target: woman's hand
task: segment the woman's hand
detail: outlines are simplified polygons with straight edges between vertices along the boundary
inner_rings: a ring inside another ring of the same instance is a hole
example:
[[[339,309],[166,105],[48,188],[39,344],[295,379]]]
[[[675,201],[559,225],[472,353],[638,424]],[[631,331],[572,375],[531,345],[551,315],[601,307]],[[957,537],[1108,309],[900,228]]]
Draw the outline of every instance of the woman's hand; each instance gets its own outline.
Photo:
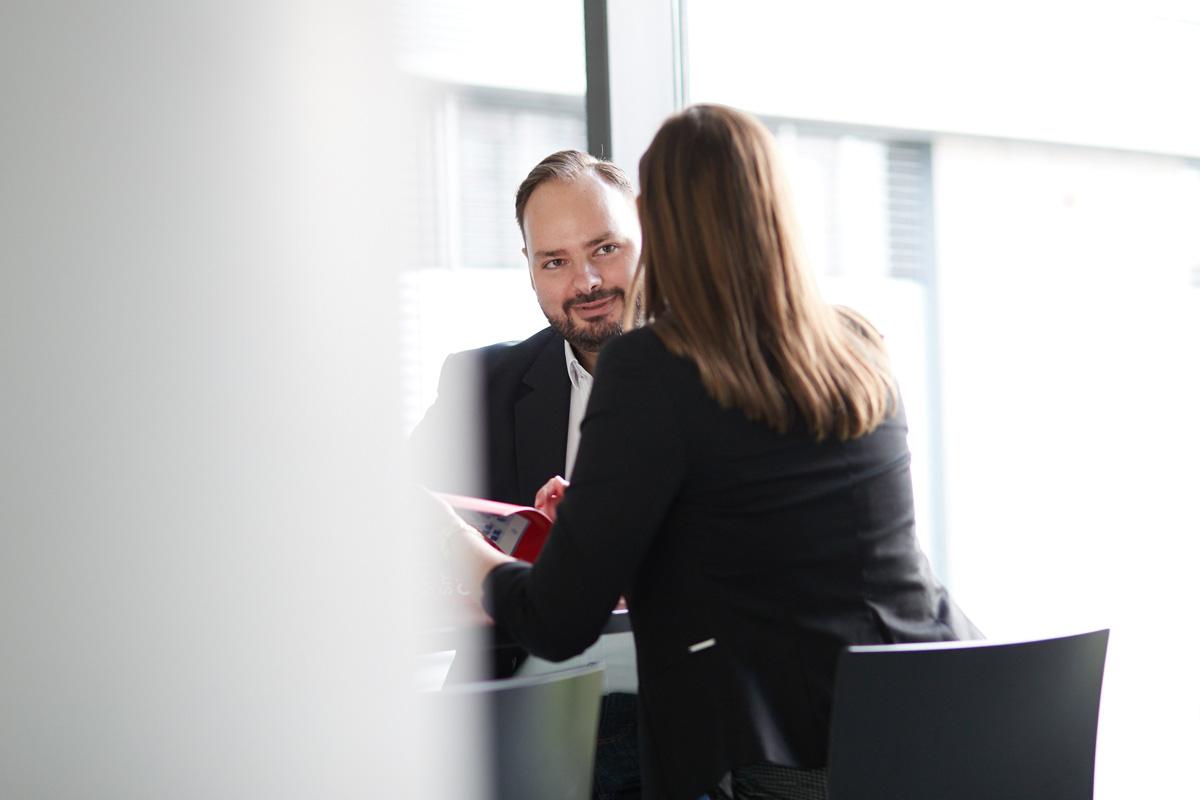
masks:
[[[536,494],[534,504],[535,508],[545,514],[553,523],[556,519],[556,510],[566,491],[569,486],[569,482],[560,476],[555,475]]]
[[[469,525],[443,500],[424,490],[420,490],[427,522],[437,531],[440,538],[443,569],[447,570],[451,579],[457,578],[475,599],[480,599],[482,595],[482,585],[487,575],[495,566],[514,560],[493,545],[477,530]]]

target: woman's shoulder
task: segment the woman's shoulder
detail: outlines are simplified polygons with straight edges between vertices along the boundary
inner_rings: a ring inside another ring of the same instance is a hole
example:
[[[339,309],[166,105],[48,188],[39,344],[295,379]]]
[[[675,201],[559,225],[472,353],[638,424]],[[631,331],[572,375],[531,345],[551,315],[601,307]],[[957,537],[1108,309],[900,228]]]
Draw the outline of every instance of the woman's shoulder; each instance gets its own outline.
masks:
[[[635,363],[659,361],[673,357],[652,327],[641,327],[615,337],[606,344],[600,353],[599,362],[602,364],[606,362]]]
[[[672,353],[651,327],[642,327],[623,334],[609,341],[599,355],[596,373],[598,379],[606,375],[609,380],[620,378],[658,384],[678,378],[692,366],[688,360]]]

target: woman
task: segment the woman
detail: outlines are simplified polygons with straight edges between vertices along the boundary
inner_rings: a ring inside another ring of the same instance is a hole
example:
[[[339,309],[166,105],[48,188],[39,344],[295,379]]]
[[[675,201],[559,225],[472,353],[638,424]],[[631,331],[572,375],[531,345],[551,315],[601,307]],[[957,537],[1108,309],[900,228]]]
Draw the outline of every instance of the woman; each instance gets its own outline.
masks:
[[[837,655],[846,644],[950,640],[978,635],[933,577],[915,541],[906,423],[879,334],[861,317],[823,303],[804,259],[770,133],[751,117],[728,108],[697,105],[666,121],[640,162],[643,251],[634,291],[647,324],[609,343],[600,357],[571,486],[555,479],[538,496],[558,522],[536,566],[510,561],[468,533],[453,533],[455,545],[467,552],[489,613],[532,653],[554,660],[570,657],[594,641],[620,596],[627,598],[638,654],[641,753],[645,796],[690,799],[744,788],[755,797],[822,796],[832,682]]]

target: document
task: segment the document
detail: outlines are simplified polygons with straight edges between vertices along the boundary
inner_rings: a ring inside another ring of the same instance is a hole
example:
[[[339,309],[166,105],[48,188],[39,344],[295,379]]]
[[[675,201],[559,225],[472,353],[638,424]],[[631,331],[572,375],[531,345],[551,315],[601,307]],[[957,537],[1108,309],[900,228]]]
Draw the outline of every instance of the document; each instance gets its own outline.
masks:
[[[477,530],[494,546],[517,559],[533,563],[537,557],[544,544],[553,524],[547,516],[533,507],[513,505],[479,498],[437,493],[460,517]]]

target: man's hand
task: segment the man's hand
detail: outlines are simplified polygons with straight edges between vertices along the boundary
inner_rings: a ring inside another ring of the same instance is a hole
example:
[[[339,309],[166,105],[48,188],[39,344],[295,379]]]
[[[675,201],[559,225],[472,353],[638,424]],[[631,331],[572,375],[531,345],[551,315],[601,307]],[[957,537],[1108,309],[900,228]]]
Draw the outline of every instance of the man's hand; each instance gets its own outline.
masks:
[[[553,523],[556,519],[556,510],[570,483],[560,476],[555,475],[536,494],[534,504],[535,508],[545,514]]]

